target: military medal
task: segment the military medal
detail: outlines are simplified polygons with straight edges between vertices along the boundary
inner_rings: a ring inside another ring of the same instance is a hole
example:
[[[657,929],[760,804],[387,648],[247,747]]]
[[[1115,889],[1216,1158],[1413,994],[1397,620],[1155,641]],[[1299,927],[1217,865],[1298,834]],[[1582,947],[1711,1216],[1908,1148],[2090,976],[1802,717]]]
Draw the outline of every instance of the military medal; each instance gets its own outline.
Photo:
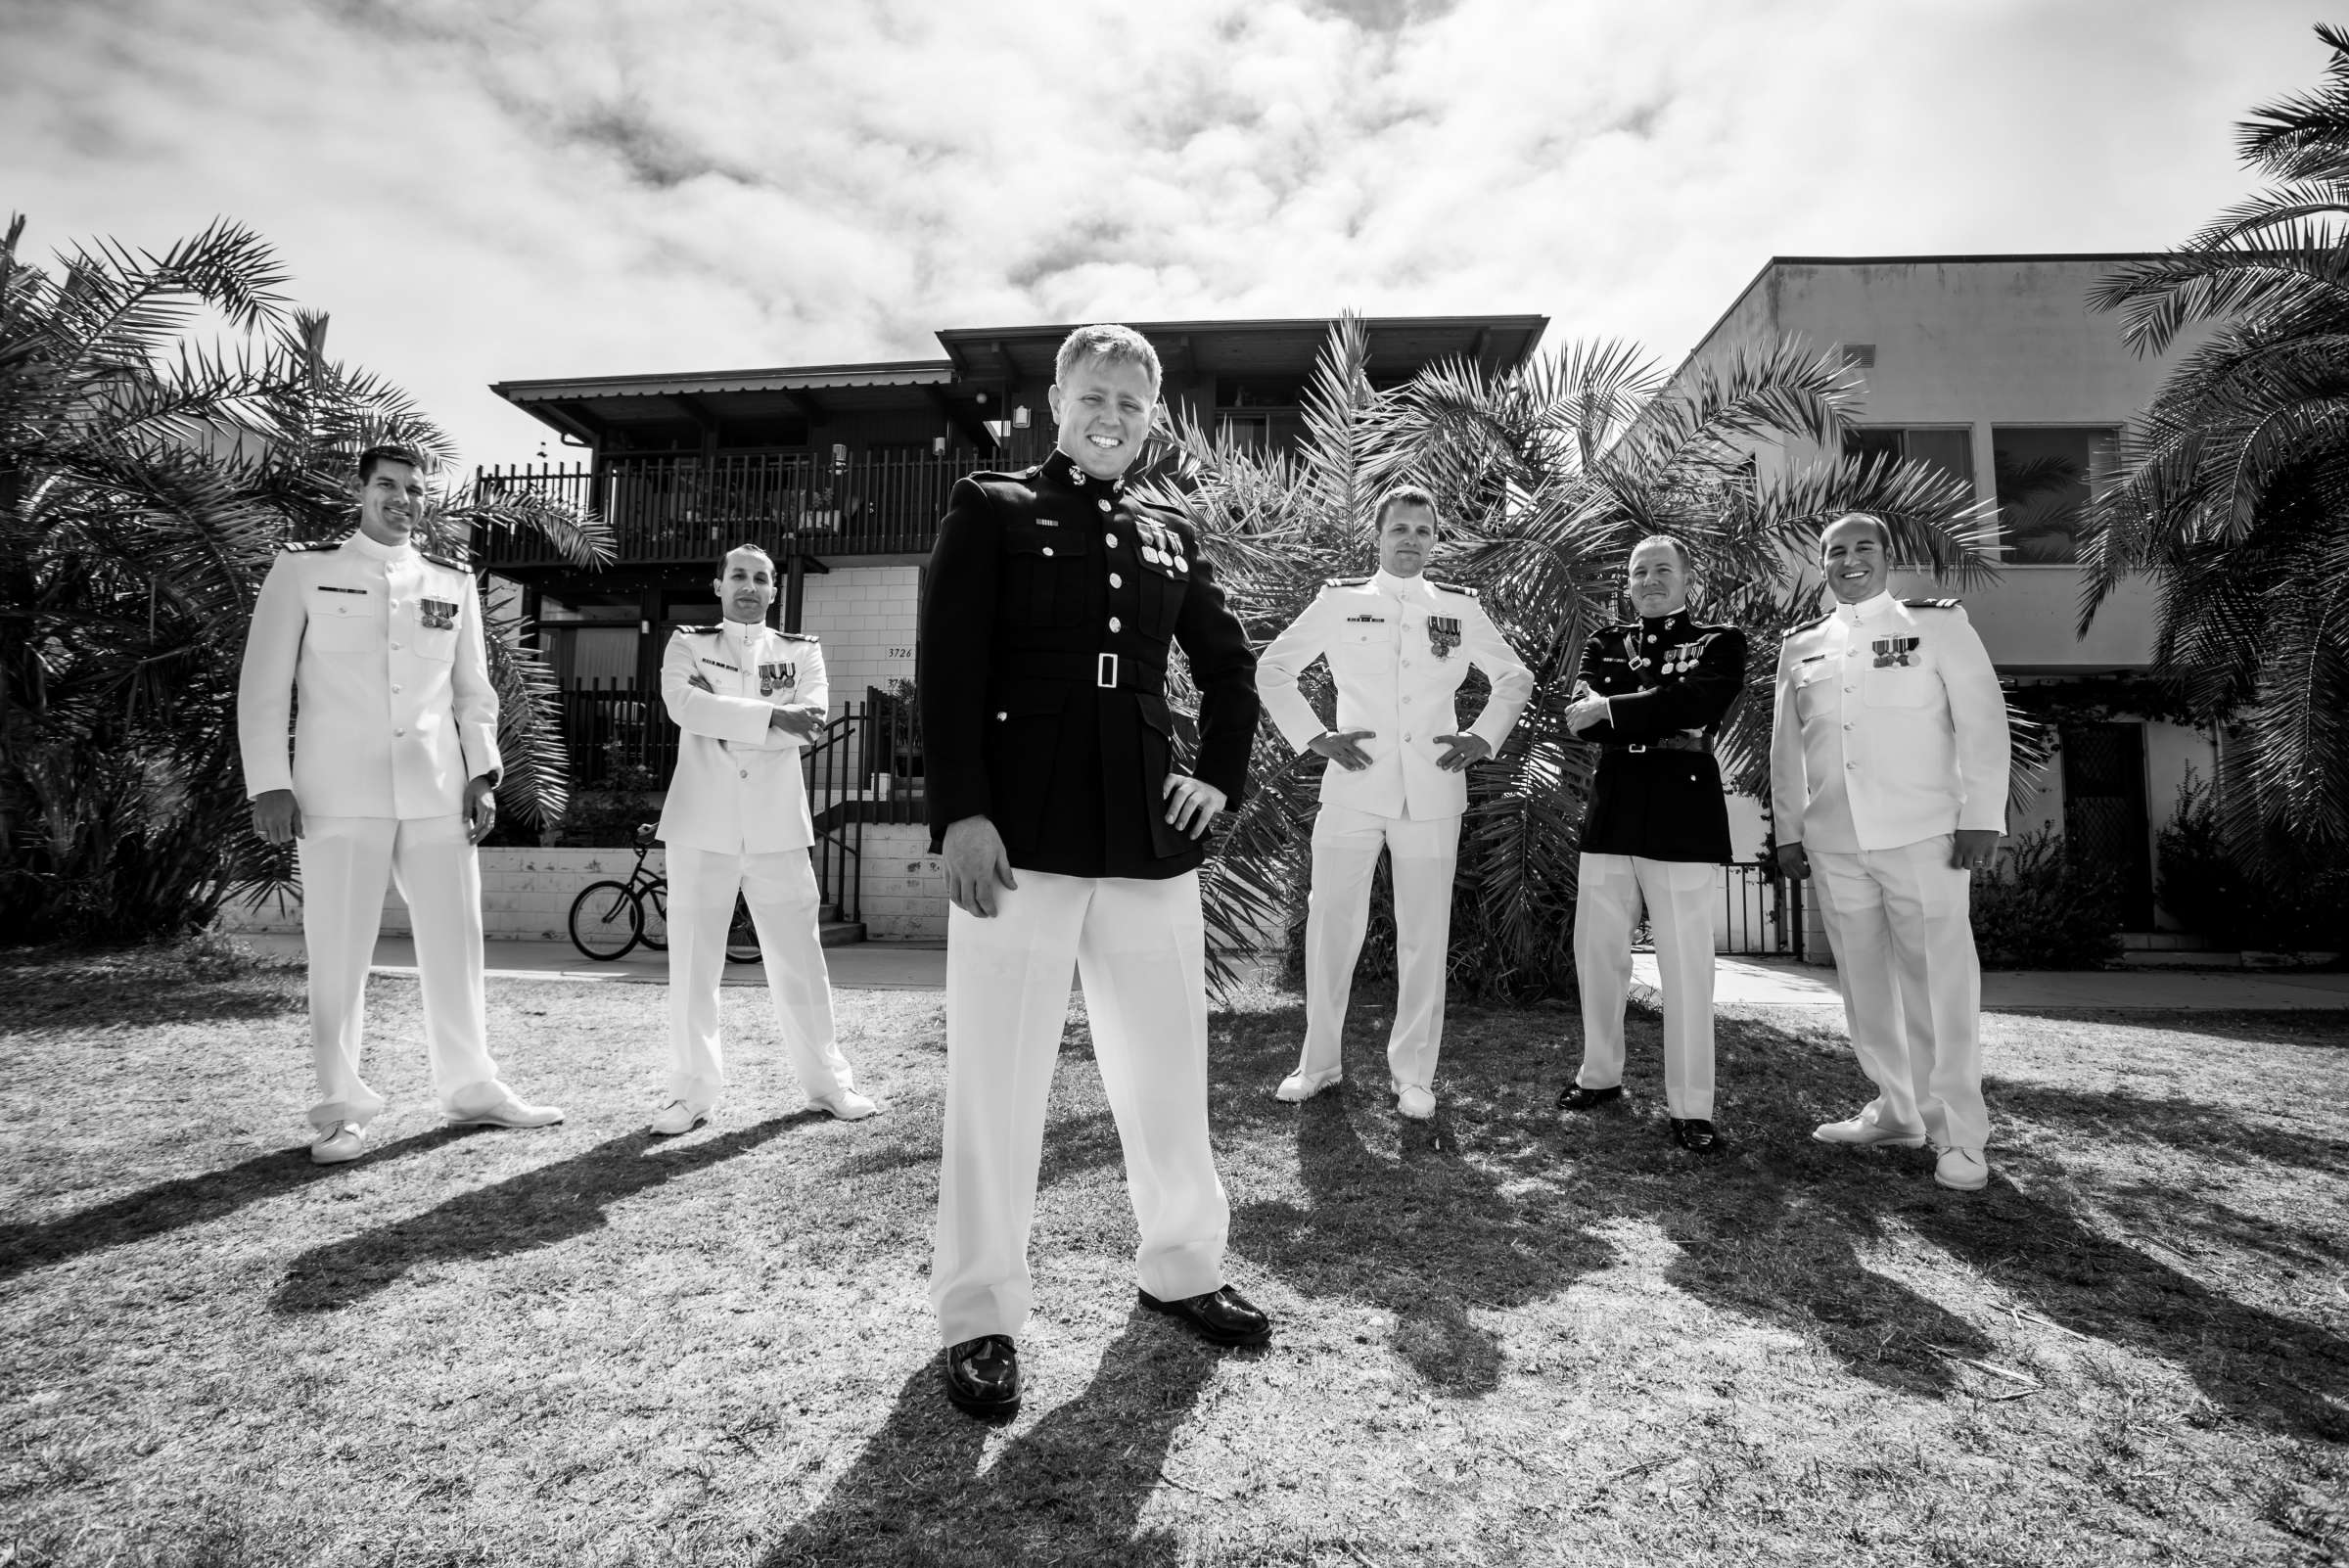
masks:
[[[1871,643],[1874,668],[1912,668],[1917,663],[1912,654],[1920,645],[1921,639],[1913,636],[1876,637]]]
[[[761,696],[770,696],[778,686],[791,687],[796,683],[796,666],[791,663],[760,663],[758,667]]]
[[[420,598],[417,602],[421,623],[427,629],[452,629],[459,606],[455,602],[429,598]]]
[[[1448,658],[1451,650],[1459,646],[1461,639],[1461,627],[1458,618],[1430,616],[1426,622],[1431,649],[1438,659]]]

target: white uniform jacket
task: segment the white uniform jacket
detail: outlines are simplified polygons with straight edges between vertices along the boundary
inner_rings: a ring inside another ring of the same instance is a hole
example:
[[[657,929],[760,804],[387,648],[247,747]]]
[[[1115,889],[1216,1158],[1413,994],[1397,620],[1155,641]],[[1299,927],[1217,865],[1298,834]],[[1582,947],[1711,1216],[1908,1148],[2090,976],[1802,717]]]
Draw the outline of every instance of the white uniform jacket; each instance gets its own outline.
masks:
[[[1773,809],[1776,841],[1843,854],[1889,850],[1962,829],[2004,831],[2010,753],[2005,704],[1993,665],[1963,610],[1955,600],[1899,601],[1887,591],[1857,605],[1838,605],[1830,616],[1786,635],[1779,654],[1772,744]]]
[[[760,853],[806,849],[815,838],[802,776],[803,740],[786,730],[770,726],[767,715],[778,706],[808,705],[828,711],[828,680],[820,648],[813,635],[781,632],[765,625],[727,621],[712,626],[680,628],[666,649],[660,685],[668,713],[682,731],[678,756],[657,833],[665,844],[724,853]],[[706,692],[690,683],[698,672],[714,689]]]
[[[238,709],[239,738],[249,797],[290,787],[305,815],[416,819],[458,814],[468,779],[502,771],[496,740],[499,704],[488,675],[481,599],[472,574],[461,566],[422,555],[413,545],[385,546],[356,531],[339,543],[292,546],[273,561],[258,595],[242,664]]]
[[[1497,752],[1532,692],[1533,676],[1497,629],[1471,590],[1392,576],[1382,571],[1367,578],[1330,579],[1313,603],[1258,656],[1257,685],[1264,708],[1289,744],[1301,751],[1325,728],[1298,687],[1299,675],[1317,658],[1326,656],[1337,691],[1335,730],[1374,730],[1360,745],[1373,762],[1359,772],[1329,765],[1319,790],[1322,802],[1391,818],[1427,819],[1461,815],[1466,806],[1465,774],[1438,767],[1440,734],[1475,733]],[[1484,670],[1492,693],[1475,723],[1462,731],[1453,697],[1471,666]]]

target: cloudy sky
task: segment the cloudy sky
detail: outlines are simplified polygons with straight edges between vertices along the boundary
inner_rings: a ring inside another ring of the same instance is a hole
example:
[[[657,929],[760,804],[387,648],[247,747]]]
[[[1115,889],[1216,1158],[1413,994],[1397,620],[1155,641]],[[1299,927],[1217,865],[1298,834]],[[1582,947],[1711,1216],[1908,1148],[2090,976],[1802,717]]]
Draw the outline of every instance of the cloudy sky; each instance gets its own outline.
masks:
[[[2326,60],[2307,0],[1176,0],[1007,4],[970,0],[0,0],[0,206],[27,213],[34,254],[97,233],[156,247],[227,213],[266,234],[293,269],[298,300],[333,314],[332,346],[418,393],[476,461],[529,459],[543,432],[484,390],[494,379],[935,356],[938,327],[1108,318],[1541,311],[1551,337],[1627,336],[1676,359],[1770,255],[2140,250],[2172,244],[2246,188],[2230,126],[2254,102],[2314,84]]]

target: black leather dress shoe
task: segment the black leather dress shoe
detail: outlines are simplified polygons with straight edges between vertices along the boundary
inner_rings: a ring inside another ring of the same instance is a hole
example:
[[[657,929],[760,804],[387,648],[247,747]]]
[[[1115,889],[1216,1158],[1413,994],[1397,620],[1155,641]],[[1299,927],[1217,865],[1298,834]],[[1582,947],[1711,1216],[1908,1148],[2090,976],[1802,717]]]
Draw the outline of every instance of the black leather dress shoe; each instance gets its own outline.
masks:
[[[1556,1096],[1555,1107],[1563,1111],[1585,1111],[1620,1099],[1624,1091],[1620,1084],[1603,1088],[1589,1088],[1571,1084]]]
[[[1178,1300],[1162,1300],[1145,1291],[1137,1291],[1141,1306],[1149,1310],[1182,1318],[1204,1337],[1216,1344],[1229,1346],[1260,1344],[1268,1339],[1271,1327],[1268,1317],[1228,1285],[1216,1291]]]
[[[944,1372],[947,1398],[956,1407],[977,1415],[995,1416],[1016,1414],[1021,1401],[1020,1376],[1016,1349],[1010,1337],[994,1333],[961,1342],[948,1349]]]
[[[1724,1144],[1710,1121],[1699,1119],[1671,1119],[1671,1127],[1673,1139],[1682,1147],[1699,1154],[1718,1153]]]

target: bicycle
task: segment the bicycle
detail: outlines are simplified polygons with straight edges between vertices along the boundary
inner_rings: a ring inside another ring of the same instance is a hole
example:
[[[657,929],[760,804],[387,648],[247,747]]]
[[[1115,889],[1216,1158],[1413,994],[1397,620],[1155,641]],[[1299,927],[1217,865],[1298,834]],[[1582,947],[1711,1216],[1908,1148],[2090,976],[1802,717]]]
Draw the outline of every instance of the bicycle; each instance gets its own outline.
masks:
[[[667,879],[647,870],[644,864],[654,843],[655,824],[646,823],[636,830],[636,861],[626,882],[608,879],[589,884],[576,898],[569,914],[569,932],[574,945],[589,959],[615,962],[640,945],[657,951],[667,950]],[[761,958],[756,928],[743,898],[738,893],[726,939],[726,958],[729,963],[750,963]]]

